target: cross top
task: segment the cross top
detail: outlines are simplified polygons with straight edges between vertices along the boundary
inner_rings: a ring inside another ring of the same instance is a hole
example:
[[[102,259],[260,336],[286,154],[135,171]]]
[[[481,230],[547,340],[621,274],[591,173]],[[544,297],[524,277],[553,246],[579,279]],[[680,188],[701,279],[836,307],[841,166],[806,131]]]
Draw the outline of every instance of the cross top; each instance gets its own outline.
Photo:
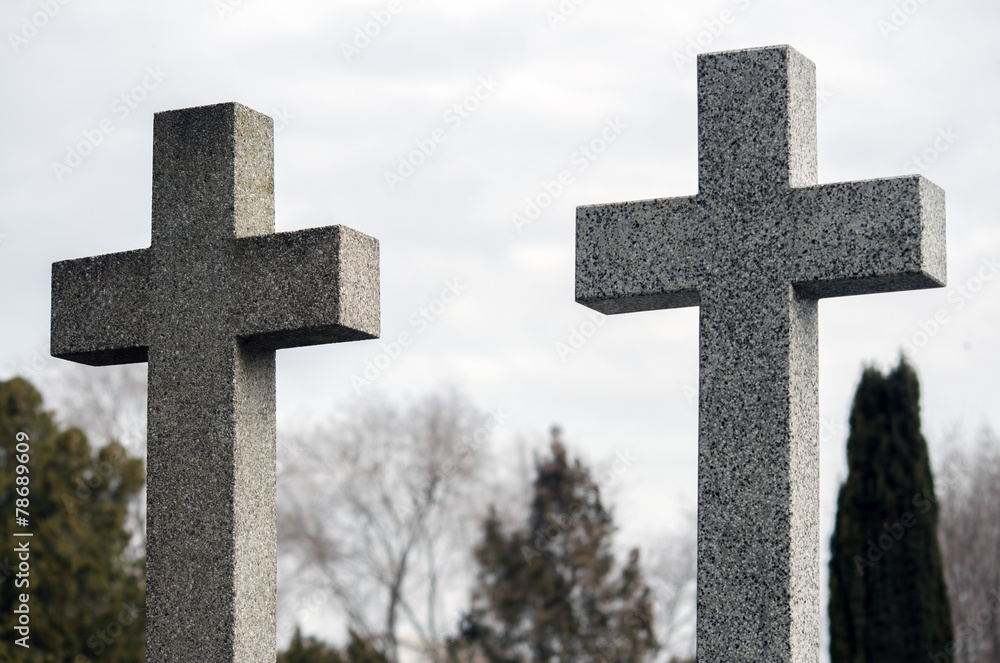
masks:
[[[699,92],[698,108],[699,190],[703,195],[719,197],[748,194],[754,189],[766,191],[781,187],[814,185],[817,180],[815,65],[790,47],[749,49],[742,51],[699,55],[697,68]]]
[[[273,127],[271,118],[239,104],[230,103],[203,107],[197,113],[180,111],[157,114],[154,121],[152,216],[152,243],[179,242],[189,246],[214,244],[241,237],[274,233]]]
[[[699,305],[700,311],[697,652],[700,661],[819,661],[819,559],[818,298],[944,286],[945,282],[944,191],[920,176],[817,185],[815,65],[788,45],[698,56],[699,193],[694,196],[586,206],[577,208],[576,301],[608,314]]]

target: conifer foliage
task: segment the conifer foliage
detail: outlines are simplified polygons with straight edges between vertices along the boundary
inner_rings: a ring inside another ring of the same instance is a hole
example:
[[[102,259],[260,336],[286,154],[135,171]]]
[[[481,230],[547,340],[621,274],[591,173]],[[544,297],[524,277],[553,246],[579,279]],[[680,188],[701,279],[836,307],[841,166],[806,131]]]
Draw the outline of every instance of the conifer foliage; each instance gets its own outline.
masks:
[[[947,652],[954,637],[937,536],[938,511],[926,442],[920,430],[919,385],[915,371],[903,360],[886,376],[873,367],[864,371],[853,402],[847,446],[849,474],[839,493],[835,528],[831,542],[829,623],[831,663],[882,663],[951,660]]]
[[[299,628],[296,629],[288,649],[277,654],[277,663],[387,663],[387,659],[368,642],[352,631],[350,633],[350,641],[343,653],[322,641],[312,637],[303,637]]]
[[[613,518],[601,501],[600,488],[581,461],[570,462],[554,428],[550,456],[537,461],[530,515],[526,526],[508,533],[495,512],[485,519],[482,539],[474,552],[480,569],[471,604],[460,625],[460,635],[448,643],[452,661],[502,663],[557,661],[564,663],[635,663],[652,659],[657,649],[652,622],[651,593],[641,573],[638,550],[633,549],[624,565],[619,568],[612,550]]]
[[[43,410],[42,397],[32,385],[19,377],[0,383],[0,539],[12,545],[0,555],[3,579],[0,585],[0,660],[140,663],[145,659],[144,558],[129,550],[130,533],[125,525],[129,505],[140,492],[145,479],[141,460],[129,458],[121,446],[113,442],[94,453],[85,436],[77,429],[59,430],[50,413]],[[14,611],[24,594],[28,597],[28,647],[18,646],[15,628],[22,620]],[[28,514],[25,521],[15,521],[18,498]],[[18,433],[30,448],[28,454],[17,453]],[[27,454],[27,473],[18,473],[16,469]],[[28,553],[12,552],[14,545],[26,545]],[[17,493],[18,487],[29,487],[27,498]],[[31,537],[14,537],[13,532],[30,533]]]

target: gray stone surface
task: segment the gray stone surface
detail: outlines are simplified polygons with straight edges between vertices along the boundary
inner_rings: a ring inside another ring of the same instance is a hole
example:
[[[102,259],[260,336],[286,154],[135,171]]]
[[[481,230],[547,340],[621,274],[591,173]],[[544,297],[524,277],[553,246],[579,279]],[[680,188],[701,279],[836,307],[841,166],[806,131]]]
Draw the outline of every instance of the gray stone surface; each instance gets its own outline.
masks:
[[[817,185],[815,72],[813,63],[787,45],[701,55],[698,59],[699,193],[695,196],[578,207],[577,214],[576,300],[606,314],[700,305],[700,382],[697,643],[699,661],[818,661],[820,636],[818,500],[819,496],[817,333],[817,298],[943,286],[946,280],[944,191],[920,176]]]
[[[274,234],[272,118],[234,103],[158,113],[154,121],[152,240],[148,249],[54,263],[52,273],[51,355],[96,366],[148,360],[147,573],[147,661],[273,662],[275,654],[276,530],[275,485],[275,349],[374,338],[379,334],[379,247],[376,239],[341,226]]]

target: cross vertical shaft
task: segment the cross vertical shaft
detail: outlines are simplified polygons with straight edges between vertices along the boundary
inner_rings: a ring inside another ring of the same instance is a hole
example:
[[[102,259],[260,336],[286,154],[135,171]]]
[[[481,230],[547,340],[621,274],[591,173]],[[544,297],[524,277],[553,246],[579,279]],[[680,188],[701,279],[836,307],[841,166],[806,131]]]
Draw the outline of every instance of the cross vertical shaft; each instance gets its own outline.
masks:
[[[795,187],[816,185],[815,65],[791,49],[708,54],[698,58],[699,160],[699,197],[706,200],[714,218],[727,220],[714,230],[714,243],[726,251],[728,278],[701,288],[698,501],[698,652],[701,660],[818,661],[819,632],[819,485],[817,300],[800,293],[782,276],[792,258],[779,236],[794,236],[796,219],[777,203]]]
[[[703,54],[698,57],[698,116],[699,190],[702,195],[716,196],[745,193],[749,190],[814,185],[817,179],[816,112],[815,66],[811,61],[794,51],[781,52],[776,49],[749,49],[744,51]]]
[[[219,338],[203,339],[192,348],[183,348],[183,339],[157,347],[149,356],[147,528],[147,661],[162,661],[203,659],[206,649],[232,653],[219,660],[256,661],[275,648],[276,537],[274,415],[264,404],[275,396],[275,352],[254,350]],[[179,363],[203,352],[215,355],[197,376],[178,368]]]
[[[154,123],[152,244],[154,251],[154,273],[161,274],[160,303],[172,316],[150,321],[156,341],[149,350],[147,533],[147,661],[196,660],[208,650],[231,652],[234,661],[256,661],[275,648],[276,536],[275,473],[275,351],[252,348],[231,334],[229,280],[234,273],[233,238],[274,232],[271,118],[223,104],[207,112],[159,114]]]
[[[757,282],[735,289],[707,288],[700,303],[700,392],[698,474],[698,560],[697,637],[699,661],[818,661],[819,609],[817,301],[798,296],[792,287]]]

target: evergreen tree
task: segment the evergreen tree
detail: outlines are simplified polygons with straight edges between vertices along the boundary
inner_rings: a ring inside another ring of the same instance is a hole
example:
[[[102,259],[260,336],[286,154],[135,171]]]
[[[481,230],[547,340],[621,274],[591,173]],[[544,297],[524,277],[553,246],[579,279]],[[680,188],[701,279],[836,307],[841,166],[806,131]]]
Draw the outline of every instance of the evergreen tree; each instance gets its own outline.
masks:
[[[571,663],[636,663],[651,658],[658,648],[652,625],[651,591],[642,579],[638,550],[633,549],[623,568],[618,571],[611,545],[614,528],[612,514],[602,505],[599,487],[579,460],[571,464],[554,428],[550,457],[537,462],[533,501],[527,527],[507,534],[494,511],[484,520],[483,539],[474,552],[480,569],[471,607],[461,621],[459,636],[448,643],[452,660],[518,663],[529,661]]]
[[[874,368],[865,369],[853,403],[847,447],[849,474],[839,493],[836,523],[831,542],[829,619],[831,640],[830,649],[832,663],[881,663],[926,661],[929,654],[936,661],[950,660],[946,653],[954,638],[937,536],[938,512],[926,443],[920,429],[918,378],[903,358],[887,377]]]
[[[301,629],[297,628],[287,650],[277,654],[277,663],[387,663],[387,659],[367,641],[359,636],[354,632],[350,630],[350,641],[344,653],[313,637],[302,638]]]
[[[121,446],[112,442],[94,454],[85,436],[77,429],[59,430],[50,413],[43,410],[42,397],[32,385],[19,377],[0,384],[0,539],[10,546],[1,553],[3,582],[0,586],[0,660],[83,663],[88,660],[118,663],[141,663],[145,656],[145,559],[129,553],[131,533],[124,528],[129,504],[145,483],[142,462],[128,457]],[[26,648],[17,644],[19,615],[13,612],[22,594],[28,595],[29,634]],[[16,522],[15,507],[26,506],[27,524]],[[29,549],[26,555],[13,549],[26,543]],[[27,474],[16,472],[26,459]],[[14,532],[31,533],[32,537],[13,537]],[[19,567],[23,560],[30,569],[25,575]],[[27,497],[16,489],[28,487]]]

